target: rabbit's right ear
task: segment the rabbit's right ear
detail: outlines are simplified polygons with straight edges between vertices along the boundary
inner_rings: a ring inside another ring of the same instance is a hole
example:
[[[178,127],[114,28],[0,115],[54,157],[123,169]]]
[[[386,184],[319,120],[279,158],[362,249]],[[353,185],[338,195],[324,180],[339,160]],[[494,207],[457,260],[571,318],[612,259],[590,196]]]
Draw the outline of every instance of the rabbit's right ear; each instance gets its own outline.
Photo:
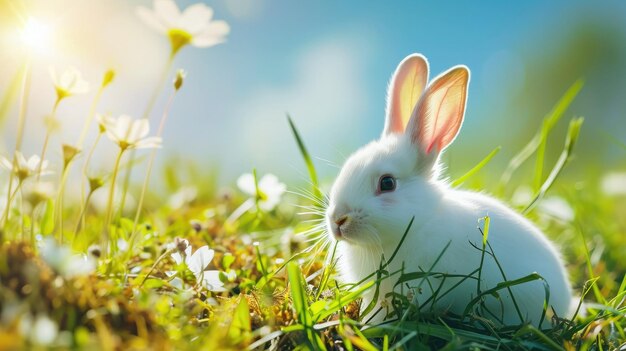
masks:
[[[423,94],[415,110],[407,131],[413,144],[417,145],[424,154],[437,156],[441,151],[451,144],[456,137],[461,127],[464,118],[470,73],[467,67],[460,65],[450,69],[434,79]]]
[[[398,66],[391,80],[388,90],[388,95],[385,126],[382,136],[392,133],[400,134],[404,132],[414,109],[418,102],[427,83],[428,77],[428,63],[425,57],[420,54],[413,54],[406,57]]]

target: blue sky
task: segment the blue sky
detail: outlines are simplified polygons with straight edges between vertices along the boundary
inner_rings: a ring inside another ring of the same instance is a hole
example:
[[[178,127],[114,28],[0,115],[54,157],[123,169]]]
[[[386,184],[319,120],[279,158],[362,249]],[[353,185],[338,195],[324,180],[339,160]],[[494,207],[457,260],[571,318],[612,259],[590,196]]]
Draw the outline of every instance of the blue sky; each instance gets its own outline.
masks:
[[[398,1],[394,2],[224,0],[205,2],[215,10],[214,18],[226,20],[232,26],[228,42],[208,49],[184,48],[173,65],[190,72],[184,87],[174,102],[165,131],[162,161],[169,155],[190,159],[200,164],[219,165],[225,184],[241,173],[256,168],[262,173],[271,172],[288,179],[302,179],[304,168],[285,120],[285,112],[292,115],[312,153],[319,158],[318,165],[324,178],[332,179],[342,161],[350,152],[379,135],[383,124],[386,88],[391,73],[406,55],[417,51],[426,55],[431,65],[431,77],[455,64],[466,64],[472,72],[466,122],[455,147],[478,144],[482,132],[492,126],[495,116],[490,110],[506,111],[505,94],[526,74],[520,57],[551,50],[571,29],[572,22],[591,16],[626,22],[626,2],[540,1]],[[33,1],[41,14],[64,6],[64,25],[80,26],[82,30],[73,32],[76,45],[92,45],[88,52],[76,51],[49,59],[56,65],[74,64],[95,83],[103,70],[111,66],[118,70],[118,77],[103,99],[100,110],[116,115],[122,113],[140,116],[167,54],[168,41],[143,25],[133,12],[137,5],[151,6],[151,1],[94,1],[88,6],[72,0]],[[49,110],[53,94],[46,80],[47,65],[42,61],[34,74],[33,101],[39,102],[30,111],[31,125]],[[90,100],[84,99],[63,105],[59,112],[69,117],[67,125],[76,125],[84,113]],[[483,143],[472,156],[477,161],[506,137],[491,143]],[[13,59],[13,65],[0,71],[6,82],[17,61]],[[166,99],[165,93],[154,110],[157,119]],[[198,1],[176,1],[182,9]],[[103,166],[111,162],[106,152],[101,152]],[[71,136],[76,132],[65,132],[58,141]],[[29,143],[35,145],[39,142],[34,137]]]

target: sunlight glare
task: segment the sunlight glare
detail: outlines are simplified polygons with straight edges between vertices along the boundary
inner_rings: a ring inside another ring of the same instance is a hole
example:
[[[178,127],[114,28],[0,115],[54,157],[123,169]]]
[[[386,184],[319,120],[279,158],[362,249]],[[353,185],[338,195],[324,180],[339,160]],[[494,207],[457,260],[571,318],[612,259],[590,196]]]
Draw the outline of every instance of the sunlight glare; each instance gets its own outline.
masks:
[[[52,38],[52,30],[50,26],[36,19],[31,17],[27,21],[21,33],[21,41],[25,46],[34,52],[41,53],[45,53],[49,47],[50,49]]]

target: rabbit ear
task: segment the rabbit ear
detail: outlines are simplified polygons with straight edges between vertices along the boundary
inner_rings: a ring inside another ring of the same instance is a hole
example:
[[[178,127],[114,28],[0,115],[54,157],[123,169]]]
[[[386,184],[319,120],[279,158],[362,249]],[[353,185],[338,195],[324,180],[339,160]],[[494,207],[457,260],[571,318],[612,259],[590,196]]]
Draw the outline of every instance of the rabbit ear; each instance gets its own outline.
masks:
[[[455,66],[434,79],[421,97],[412,117],[411,122],[407,130],[413,143],[418,146],[422,152],[428,155],[434,150],[436,156],[454,140],[459,131],[463,121],[465,111],[467,94],[470,75],[469,69],[465,66]]]
[[[408,123],[412,113],[426,85],[428,77],[428,63],[425,57],[419,54],[413,54],[406,57],[398,66],[392,78],[388,91],[388,97],[385,127],[384,126],[383,136],[393,133],[403,133]]]

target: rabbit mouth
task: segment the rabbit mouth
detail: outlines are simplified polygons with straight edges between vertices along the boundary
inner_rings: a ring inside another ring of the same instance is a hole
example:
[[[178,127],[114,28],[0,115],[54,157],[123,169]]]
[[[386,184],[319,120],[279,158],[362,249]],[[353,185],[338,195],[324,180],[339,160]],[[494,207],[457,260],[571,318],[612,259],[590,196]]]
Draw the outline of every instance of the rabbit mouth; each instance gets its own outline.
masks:
[[[352,245],[363,246],[374,246],[378,247],[380,244],[374,229],[369,227],[367,224],[363,223],[357,218],[346,216],[347,218],[342,217],[334,221],[329,221],[329,231],[335,240],[342,241]]]

